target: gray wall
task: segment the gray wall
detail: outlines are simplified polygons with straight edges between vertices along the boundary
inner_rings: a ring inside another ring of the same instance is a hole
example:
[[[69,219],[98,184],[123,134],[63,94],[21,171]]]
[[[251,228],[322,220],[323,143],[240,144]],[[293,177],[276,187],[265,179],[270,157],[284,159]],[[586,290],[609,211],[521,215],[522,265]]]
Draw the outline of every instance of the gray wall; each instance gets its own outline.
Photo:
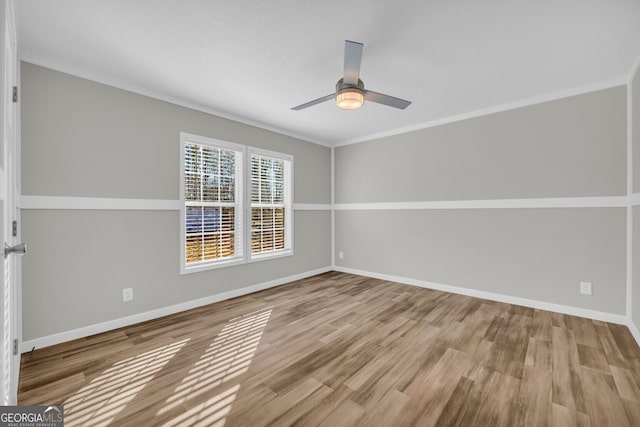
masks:
[[[336,203],[495,199],[626,195],[626,87],[610,89],[480,117],[368,142],[340,147],[336,150]]]
[[[362,270],[430,281],[437,283],[619,314],[625,314],[625,264],[626,208],[595,208],[584,209],[389,210],[341,211],[336,213],[336,247],[346,255],[338,264]],[[578,295],[579,281],[592,281],[594,288],[593,296]],[[370,235],[370,230],[376,230],[375,236]]]
[[[294,203],[330,203],[330,149],[293,138],[68,75],[27,63],[21,63],[22,195],[102,197],[179,200],[179,131],[292,154],[294,158]],[[155,309],[324,267],[330,266],[330,211],[296,211],[294,218],[294,256],[181,276],[179,272],[179,211],[47,210],[22,210],[22,234],[29,247],[29,256],[23,257],[23,338],[27,340]],[[135,301],[122,303],[123,287],[134,287]]]
[[[638,69],[635,74],[632,80],[632,91],[631,98],[632,108],[631,108],[633,116],[631,121],[632,125],[632,134],[633,138],[632,145],[633,169],[633,193],[640,193],[640,69]]]
[[[633,214],[632,253],[632,300],[631,302],[632,320],[636,328],[640,328],[640,206],[634,206],[632,209]]]
[[[626,87],[617,87],[363,143],[336,148],[336,203],[346,203],[602,196],[626,195]],[[554,209],[500,209],[436,210],[343,210],[336,212],[336,252],[344,251],[344,259],[335,261],[340,266],[416,279],[622,315],[625,311],[625,270],[626,208],[560,208]],[[593,297],[579,295],[579,281],[593,282]]]
[[[330,149],[304,141],[104,85],[22,62],[22,193],[29,195],[46,195],[158,199],[179,199],[179,132],[185,132],[286,153],[294,156],[294,176],[295,203],[330,203]]]
[[[632,118],[631,122],[632,128],[633,186],[633,193],[640,193],[640,69],[638,69],[632,79],[631,104]],[[632,300],[631,304],[632,320],[636,327],[640,329],[640,207],[634,205],[633,210],[633,227],[632,250],[633,257],[632,268]]]

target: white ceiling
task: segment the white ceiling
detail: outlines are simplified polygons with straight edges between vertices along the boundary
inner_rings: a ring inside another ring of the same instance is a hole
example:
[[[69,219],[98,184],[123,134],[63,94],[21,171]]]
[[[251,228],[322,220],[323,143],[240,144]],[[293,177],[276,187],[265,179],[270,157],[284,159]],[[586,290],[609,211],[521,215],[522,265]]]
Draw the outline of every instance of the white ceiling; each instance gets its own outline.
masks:
[[[287,0],[17,0],[20,55],[23,60],[155,96],[328,145],[357,141],[427,125],[432,122],[529,99],[625,82],[640,51],[640,0],[439,0],[435,1],[343,0],[303,1]],[[342,111],[330,101],[299,112],[289,108],[333,92],[336,81],[343,75],[344,39],[365,43],[361,75],[368,89],[414,101],[405,111],[370,103],[355,111]]]

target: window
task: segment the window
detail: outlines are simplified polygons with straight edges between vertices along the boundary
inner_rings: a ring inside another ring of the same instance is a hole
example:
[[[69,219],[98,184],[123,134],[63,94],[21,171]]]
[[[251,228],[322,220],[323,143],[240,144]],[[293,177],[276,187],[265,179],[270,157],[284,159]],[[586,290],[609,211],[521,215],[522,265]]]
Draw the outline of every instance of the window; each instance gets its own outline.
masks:
[[[291,156],[183,133],[181,133],[181,274],[292,254],[292,174],[293,160]],[[244,205],[248,207],[246,213],[249,217],[246,221]],[[247,191],[243,190],[246,181]],[[251,244],[244,245],[245,240]]]
[[[183,135],[182,142],[182,226],[182,248],[183,270],[195,271],[214,266],[235,264],[243,261],[243,234],[242,227],[243,193],[242,173],[243,147],[219,141],[198,137]]]
[[[259,259],[287,253],[291,250],[291,225],[292,221],[291,198],[291,157],[260,150],[252,149],[250,154],[251,204],[251,259]]]

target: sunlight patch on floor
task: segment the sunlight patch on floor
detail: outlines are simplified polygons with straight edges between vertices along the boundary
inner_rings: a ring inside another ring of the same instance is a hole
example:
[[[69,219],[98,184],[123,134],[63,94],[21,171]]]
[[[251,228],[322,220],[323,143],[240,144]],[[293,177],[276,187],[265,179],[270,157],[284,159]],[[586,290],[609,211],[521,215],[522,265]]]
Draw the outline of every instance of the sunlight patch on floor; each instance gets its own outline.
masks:
[[[65,426],[69,427],[78,426],[106,426],[133,400],[138,392],[144,388],[147,383],[153,379],[155,374],[163,368],[169,361],[190,339],[185,339],[118,362],[105,371],[101,375],[64,402],[65,410]]]
[[[225,423],[226,417],[231,410],[231,406],[236,396],[237,392],[241,386],[237,384],[207,400],[207,401],[195,406],[179,416],[164,424],[163,427],[192,426],[222,427]]]
[[[222,426],[240,387],[238,384],[218,393],[200,404],[193,401],[198,398],[225,383],[248,371],[252,359],[257,349],[264,330],[269,320],[271,313],[271,308],[258,311],[230,320],[216,337],[203,355],[190,371],[172,395],[167,400],[167,404],[156,414],[161,415],[181,405],[189,408],[185,413],[164,425],[170,426],[197,425],[211,425]]]

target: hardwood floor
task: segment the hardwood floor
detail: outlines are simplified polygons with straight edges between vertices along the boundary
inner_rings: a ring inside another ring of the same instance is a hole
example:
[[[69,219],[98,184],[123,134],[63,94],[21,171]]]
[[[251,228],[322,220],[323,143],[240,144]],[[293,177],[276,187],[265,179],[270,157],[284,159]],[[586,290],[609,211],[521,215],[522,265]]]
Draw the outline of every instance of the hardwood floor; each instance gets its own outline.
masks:
[[[33,358],[23,355],[19,389],[19,404],[65,404],[65,426],[158,426],[225,425],[230,426],[293,425],[352,426],[438,425],[443,426],[640,426],[640,350],[626,327],[612,324],[352,275],[332,272],[242,297],[33,352]]]

